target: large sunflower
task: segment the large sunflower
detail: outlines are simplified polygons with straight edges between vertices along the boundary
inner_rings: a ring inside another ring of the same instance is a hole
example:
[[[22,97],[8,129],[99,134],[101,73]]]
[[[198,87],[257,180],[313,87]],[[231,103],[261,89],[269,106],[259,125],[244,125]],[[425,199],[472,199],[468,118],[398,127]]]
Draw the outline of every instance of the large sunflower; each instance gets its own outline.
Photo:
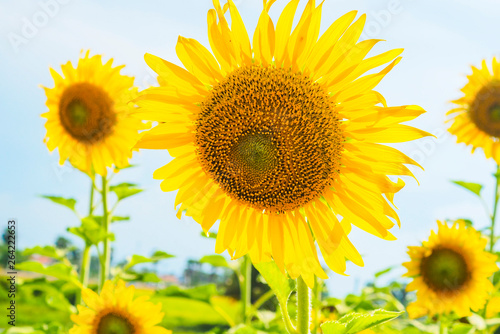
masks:
[[[463,221],[456,222],[450,227],[446,223],[438,221],[438,233],[432,231],[429,240],[422,243],[422,246],[410,247],[408,253],[412,261],[403,264],[409,271],[404,275],[415,279],[406,287],[408,291],[417,290],[417,300],[408,306],[407,310],[411,318],[417,318],[425,315],[446,314],[454,312],[460,317],[469,315],[471,309],[477,311],[483,307],[487,299],[489,293],[493,288],[489,278],[498,268],[495,262],[496,256],[484,251],[487,241],[473,227],[467,227]]]
[[[497,163],[500,163],[500,63],[493,57],[492,66],[492,71],[489,70],[485,60],[483,60],[481,68],[472,67],[472,74],[467,77],[469,81],[461,90],[465,96],[453,101],[457,107],[449,111],[447,115],[454,114],[450,120],[452,123],[448,131],[457,137],[457,142],[461,142],[472,146],[472,153],[477,148],[482,148],[487,158],[493,157]]]
[[[399,222],[397,214],[389,203],[404,184],[402,180],[392,181],[387,175],[413,175],[404,164],[418,164],[397,150],[380,144],[408,141],[422,137],[427,133],[400,123],[413,119],[425,111],[416,106],[387,107],[384,97],[373,89],[400,60],[401,48],[365,59],[368,52],[380,40],[368,40],[357,43],[365,21],[365,14],[354,22],[357,12],[350,12],[339,19],[318,39],[322,6],[309,1],[297,25],[291,29],[299,0],[288,2],[275,27],[267,12],[275,1],[266,1],[253,37],[253,48],[239,13],[231,0],[222,8],[218,0],[214,0],[214,8],[208,11],[208,36],[213,54],[196,40],[179,37],[176,52],[186,69],[149,54],[144,57],[149,66],[158,73],[160,87],[147,88],[136,100],[139,118],[160,122],[157,126],[144,134],[136,148],[167,149],[175,160],[154,172],[154,178],[164,180],[161,184],[162,191],[178,190],[175,206],[179,206],[178,217],[184,212],[193,217],[206,232],[220,219],[215,252],[227,251],[235,259],[249,252],[254,263],[273,260],[294,279],[301,275],[309,286],[313,285],[314,275],[327,279],[318,259],[315,240],[328,266],[338,273],[345,273],[345,257],[361,267],[363,260],[347,237],[352,224],[388,241],[395,238],[387,231]],[[368,71],[388,63],[381,71],[363,76]],[[224,15],[228,10],[231,18],[231,26]]]
[[[58,148],[61,165],[69,158],[73,166],[87,173],[93,170],[102,176],[106,176],[106,168],[111,166],[124,167],[128,165],[128,158],[132,156],[131,148],[136,143],[138,136],[138,130],[145,128],[143,123],[139,120],[130,116],[130,108],[127,103],[137,96],[137,88],[133,87],[134,77],[121,75],[120,71],[124,66],[112,67],[112,59],[103,64],[100,54],[90,57],[88,50],[84,57],[80,59],[76,68],[69,62],[61,66],[63,77],[52,68],[50,70],[55,83],[54,89],[44,87],[47,98],[46,104],[49,111],[41,115],[48,120],[45,125],[47,132],[45,141],[50,151]]]
[[[88,288],[82,291],[82,297],[88,308],[78,305],[79,314],[70,316],[75,325],[70,329],[69,334],[167,334],[172,332],[157,325],[163,319],[164,313],[161,312],[161,303],[155,305],[147,300],[149,296],[144,296],[134,299],[134,286],[126,287],[124,282],[120,281],[115,285],[110,281],[106,281],[100,296]]]

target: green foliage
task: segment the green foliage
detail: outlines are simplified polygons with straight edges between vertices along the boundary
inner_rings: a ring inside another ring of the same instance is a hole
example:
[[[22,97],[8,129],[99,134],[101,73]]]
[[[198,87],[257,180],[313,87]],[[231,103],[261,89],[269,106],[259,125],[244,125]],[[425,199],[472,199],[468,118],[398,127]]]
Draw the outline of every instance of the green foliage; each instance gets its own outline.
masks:
[[[388,273],[394,269],[394,267],[389,267],[385,269],[375,273],[374,276],[376,278],[377,278]]]
[[[215,267],[221,267],[230,268],[230,267],[226,260],[223,256],[219,255],[208,255],[203,257],[198,261],[201,263],[207,263]]]
[[[177,286],[170,286],[163,290],[159,291],[160,295],[172,297],[180,297],[192,299],[208,303],[210,303],[211,297],[217,295],[217,290],[215,284],[210,284],[206,285],[198,286],[192,288],[184,289]]]
[[[30,256],[36,254],[52,258],[58,260],[63,260],[66,254],[66,252],[53,246],[34,246],[36,247],[26,249],[21,253],[25,256]]]
[[[149,283],[160,283],[161,281],[162,280],[158,277],[156,273],[150,272],[143,272],[127,271],[126,273],[122,274],[118,274],[117,277],[126,281],[131,281]]]
[[[58,263],[48,266],[44,266],[40,263],[35,261],[28,261],[17,264],[17,270],[29,271],[49,276],[72,283],[78,286],[81,286],[78,276],[73,267],[69,265],[62,263]]]
[[[181,297],[168,297],[160,295],[154,295],[150,300],[154,303],[160,302],[162,305],[162,310],[165,314],[161,324],[167,328],[184,328],[188,332],[194,333],[205,332],[196,329],[198,328],[203,328],[207,329],[212,328],[215,326],[227,326],[227,321],[208,303],[192,299]]]
[[[475,333],[475,327],[472,325],[468,324],[458,323],[459,324],[455,324],[451,330],[450,329],[449,334],[470,334]]]
[[[175,256],[162,251],[156,251],[151,257],[147,257],[140,255],[133,255],[128,259],[128,263],[125,265],[124,270],[126,271],[130,269],[134,266],[138,264],[145,263],[155,263],[161,260],[171,258]]]
[[[23,284],[23,293],[31,297],[36,296],[47,306],[53,309],[58,310],[65,312],[75,312],[75,307],[70,303],[65,295],[61,290],[59,286],[50,283],[44,279],[40,280],[36,280]]]
[[[274,262],[266,262],[254,265],[271,288],[274,292],[281,305],[286,303],[291,293],[295,288],[295,281],[289,278],[282,273]]]
[[[128,183],[121,183],[121,184],[110,186],[110,191],[114,192],[116,195],[119,201],[139,193],[143,191],[143,189],[138,188],[136,184]]]
[[[68,207],[70,209],[75,212],[75,206],[77,202],[75,199],[71,198],[66,198],[55,196],[42,195],[41,197],[44,198],[48,199],[55,203]]]
[[[351,313],[336,321],[327,322],[320,326],[324,334],[354,334],[364,330],[394,319],[400,316],[404,312],[392,312],[380,309],[371,312],[362,314],[358,313]]]
[[[114,241],[114,236],[111,232],[107,234],[103,226],[102,221],[102,217],[98,216],[89,216],[81,219],[81,226],[68,228],[68,231],[73,234],[78,236],[84,240],[87,245],[96,245],[103,241],[104,241],[107,237]]]
[[[480,197],[483,186],[480,184],[468,182],[460,181],[452,181],[453,183],[462,187],[466,189]]]
[[[130,217],[128,216],[112,216],[111,218],[111,222],[130,221]]]
[[[217,233],[211,232],[206,233],[202,231],[201,234],[201,236],[207,238],[216,239],[217,237]]]

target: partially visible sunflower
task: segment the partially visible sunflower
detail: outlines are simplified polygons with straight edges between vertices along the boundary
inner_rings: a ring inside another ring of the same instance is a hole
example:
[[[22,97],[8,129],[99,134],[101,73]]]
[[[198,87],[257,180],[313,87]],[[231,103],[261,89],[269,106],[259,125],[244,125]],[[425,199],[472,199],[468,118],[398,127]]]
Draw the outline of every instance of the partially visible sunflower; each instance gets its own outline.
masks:
[[[163,319],[164,313],[161,312],[161,303],[155,304],[148,301],[149,297],[144,296],[134,299],[134,286],[126,287],[124,282],[120,280],[115,286],[111,281],[106,281],[100,295],[89,289],[82,290],[82,297],[88,308],[78,305],[78,315],[72,315],[71,318],[75,325],[70,329],[69,334],[109,334],[113,333],[120,334],[171,334],[171,331],[157,325]]]
[[[143,135],[136,148],[167,149],[174,160],[154,173],[154,178],[162,180],[162,191],[178,190],[175,206],[179,206],[178,217],[184,212],[193,217],[206,232],[220,219],[215,252],[227,251],[234,259],[249,253],[254,263],[274,260],[282,272],[294,278],[301,276],[311,287],[315,277],[328,278],[317,259],[316,242],[328,266],[336,272],[344,274],[346,267],[345,257],[362,267],[363,260],[347,236],[355,225],[381,238],[394,241],[393,235],[387,231],[400,221],[392,206],[393,196],[405,185],[402,180],[393,181],[386,175],[413,175],[404,164],[418,164],[396,149],[380,144],[410,141],[429,134],[401,123],[412,120],[424,112],[419,106],[388,107],[383,96],[373,89],[400,60],[401,48],[368,58],[364,58],[380,40],[367,40],[358,42],[367,16],[355,20],[356,12],[347,13],[334,23],[319,37],[322,3],[318,6],[310,0],[295,28],[293,23],[299,0],[289,1],[275,26],[268,13],[275,0],[266,1],[253,37],[253,49],[243,21],[232,0],[222,7],[218,0],[213,0],[214,8],[208,11],[208,36],[213,54],[196,40],[179,37],[176,51],[186,70],[149,53],[144,57],[149,66],[158,73],[160,86],[144,90],[135,101],[139,107],[137,114],[141,119],[160,122],[157,126]],[[383,64],[389,64],[377,73],[365,74]],[[230,14],[230,25],[225,17]]]
[[[432,231],[429,240],[423,242],[421,246],[410,246],[408,253],[412,261],[403,264],[409,271],[404,275],[415,279],[407,286],[407,291],[416,291],[416,301],[410,304],[407,309],[411,318],[416,318],[426,315],[449,314],[453,312],[460,317],[471,315],[471,309],[476,312],[483,307],[493,286],[488,278],[498,269],[495,255],[485,251],[487,240],[472,227],[467,227],[463,221],[456,222],[450,227],[446,223],[438,221],[438,233]]]
[[[70,61],[61,66],[63,77],[51,67],[50,71],[55,83],[54,88],[44,87],[47,98],[46,104],[49,110],[41,116],[47,119],[45,126],[47,130],[45,141],[50,152],[58,148],[61,165],[69,158],[73,166],[87,173],[93,170],[104,177],[107,171],[105,167],[126,167],[132,154],[131,150],[138,138],[138,131],[145,128],[144,123],[130,116],[129,101],[137,96],[138,90],[133,85],[134,78],[120,74],[120,70],[125,66],[112,67],[112,59],[103,64],[100,54],[90,57],[88,50],[84,57],[80,59],[75,69]]]
[[[492,297],[488,302],[486,310],[486,317],[489,318],[493,318],[497,316],[500,312],[500,296],[494,296],[496,297]]]
[[[492,70],[489,69],[485,60],[483,60],[481,68],[472,67],[472,74],[467,77],[469,81],[461,90],[465,96],[453,101],[458,107],[450,110],[446,115],[453,115],[449,132],[457,137],[457,142],[472,146],[472,153],[477,148],[482,148],[487,158],[493,157],[496,162],[500,164],[500,63],[493,57],[492,64]]]

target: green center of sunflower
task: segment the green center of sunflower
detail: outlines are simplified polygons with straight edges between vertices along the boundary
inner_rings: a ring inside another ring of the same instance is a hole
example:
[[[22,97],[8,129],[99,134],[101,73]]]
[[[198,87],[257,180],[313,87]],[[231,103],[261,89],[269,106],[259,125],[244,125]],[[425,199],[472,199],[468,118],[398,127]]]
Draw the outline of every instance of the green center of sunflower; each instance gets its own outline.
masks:
[[[68,111],[69,115],[68,116],[72,124],[76,126],[81,126],[85,124],[88,116],[88,112],[84,105],[78,100],[76,100],[71,102],[71,103],[68,107]]]
[[[71,137],[80,142],[87,144],[93,144],[103,140],[113,132],[113,128],[116,123],[116,116],[113,110],[113,104],[111,99],[105,91],[101,88],[89,83],[76,83],[65,89],[60,99],[59,108],[59,115],[62,126]]]
[[[462,255],[451,249],[442,248],[440,249],[434,249],[431,254],[431,255],[423,259],[421,265],[422,276],[424,280],[429,286],[435,290],[444,292],[449,291],[454,291],[460,288],[469,280],[470,276],[466,262]]]
[[[499,122],[500,120],[500,105],[492,105],[494,106],[490,107],[490,115],[491,119],[495,122]]]
[[[258,183],[261,177],[272,171],[277,165],[277,159],[276,145],[270,136],[263,134],[251,134],[242,137],[233,147],[231,159],[235,165],[234,167],[242,172],[249,181],[251,183]]]
[[[201,166],[228,195],[247,205],[258,209],[276,213],[293,210],[320,196],[327,187],[332,185],[340,167],[340,160],[344,139],[340,126],[340,121],[334,106],[325,89],[301,73],[296,73],[285,69],[252,65],[237,69],[216,85],[201,106],[201,111],[196,122],[196,143]]]
[[[496,137],[500,137],[500,83],[494,82],[480,89],[470,106],[469,113],[471,119],[479,129],[492,136]]]
[[[97,326],[97,334],[133,334],[136,332],[132,323],[126,318],[118,314],[109,313],[101,318]]]

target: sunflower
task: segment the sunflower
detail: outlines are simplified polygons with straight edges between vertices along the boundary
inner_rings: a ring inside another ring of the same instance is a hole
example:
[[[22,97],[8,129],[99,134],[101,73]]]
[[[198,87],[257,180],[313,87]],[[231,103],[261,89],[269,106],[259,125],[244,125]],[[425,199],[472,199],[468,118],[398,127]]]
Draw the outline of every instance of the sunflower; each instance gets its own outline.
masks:
[[[391,204],[393,197],[404,185],[402,179],[392,180],[386,175],[413,175],[404,164],[418,164],[397,150],[380,144],[408,141],[427,136],[425,132],[400,123],[414,119],[424,112],[419,106],[387,107],[384,97],[373,89],[399,61],[402,49],[393,50],[368,58],[364,57],[379,40],[368,40],[357,43],[366,19],[364,14],[354,22],[357,12],[350,12],[340,18],[318,39],[322,6],[310,0],[296,26],[292,27],[299,0],[287,3],[275,27],[268,13],[274,1],[266,1],[253,36],[253,50],[244,24],[232,0],[222,7],[218,0],[213,0],[214,8],[208,11],[208,36],[213,54],[194,39],[179,37],[176,50],[185,69],[153,55],[145,54],[146,63],[157,73],[160,86],[147,89],[134,101],[139,107],[136,114],[140,119],[160,122],[157,126],[143,134],[136,148],[167,149],[174,160],[155,171],[154,178],[162,180],[162,191],[178,191],[175,202],[179,219],[183,212],[197,221],[206,233],[219,219],[216,253],[228,251],[233,259],[249,253],[254,263],[274,260],[282,272],[294,278],[301,276],[312,287],[315,277],[328,278],[318,261],[316,241],[327,265],[336,272],[345,273],[347,258],[361,267],[364,262],[348,237],[352,224],[388,241],[396,239],[387,231],[400,221]],[[388,63],[381,71],[362,76],[367,71]],[[224,16],[229,13],[231,25]]]
[[[438,221],[438,233],[432,231],[429,240],[424,242],[418,247],[409,247],[410,261],[403,264],[409,271],[404,275],[415,279],[406,287],[408,291],[416,291],[417,300],[408,306],[407,310],[411,318],[417,318],[425,315],[448,314],[454,311],[458,317],[469,316],[472,310],[477,311],[483,307],[493,286],[488,278],[498,269],[496,262],[496,256],[484,250],[487,242],[473,227],[467,227],[463,221],[457,221],[450,227],[446,223]]]
[[[457,105],[456,108],[450,110],[446,115],[453,115],[449,132],[457,137],[457,142],[461,142],[472,146],[472,153],[477,148],[482,148],[487,158],[493,157],[496,162],[500,164],[500,63],[493,57],[492,64],[492,71],[489,70],[486,61],[483,60],[481,68],[472,67],[472,74],[467,77],[469,81],[461,90],[465,96],[451,102]]]
[[[115,286],[111,281],[106,281],[100,296],[88,288],[82,291],[82,297],[88,308],[78,305],[79,314],[70,316],[75,325],[70,329],[69,334],[170,334],[171,331],[156,325],[163,319],[164,313],[161,312],[161,303],[155,305],[147,300],[149,296],[144,296],[134,299],[134,286],[126,287],[124,282],[120,280]]]
[[[486,310],[486,318],[493,318],[500,314],[500,296],[494,296],[496,297],[492,297],[488,302]]]
[[[138,139],[138,130],[146,128],[140,120],[129,116],[130,112],[128,102],[137,96],[137,88],[133,87],[134,77],[121,75],[120,71],[124,66],[112,67],[112,59],[103,64],[100,54],[90,57],[88,50],[84,57],[80,59],[76,68],[69,62],[61,66],[63,77],[51,67],[50,71],[55,83],[54,88],[44,87],[47,98],[46,104],[49,110],[41,116],[47,119],[45,126],[47,132],[45,141],[50,151],[58,148],[61,165],[69,158],[73,166],[89,174],[92,170],[101,175],[106,176],[106,167],[116,166],[120,168],[128,165],[128,159],[132,154],[131,149]]]

